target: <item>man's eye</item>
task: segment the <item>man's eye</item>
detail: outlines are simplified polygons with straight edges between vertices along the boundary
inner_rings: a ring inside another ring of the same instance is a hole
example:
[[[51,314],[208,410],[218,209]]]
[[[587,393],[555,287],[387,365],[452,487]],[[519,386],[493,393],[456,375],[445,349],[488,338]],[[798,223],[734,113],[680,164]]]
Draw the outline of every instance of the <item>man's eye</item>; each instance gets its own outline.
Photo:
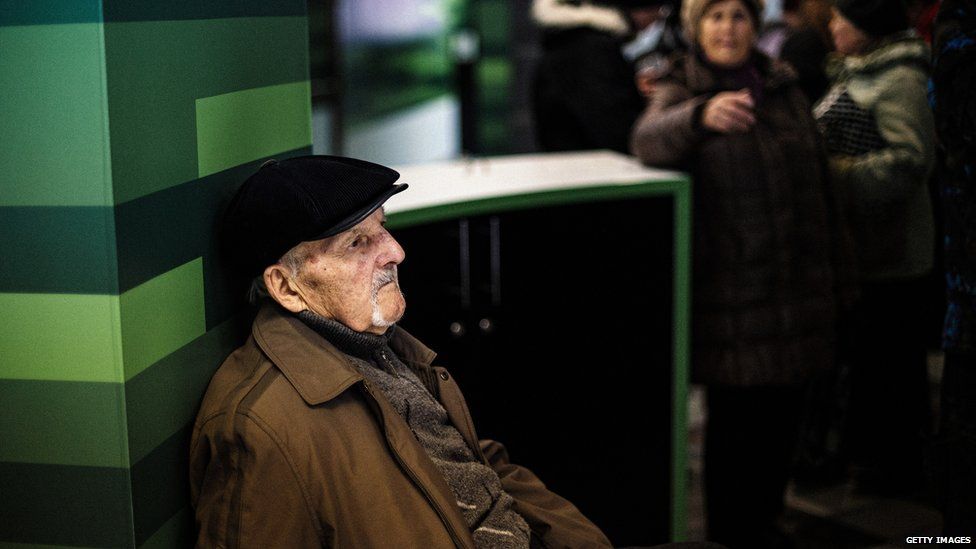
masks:
[[[361,245],[365,243],[365,237],[361,236],[356,238],[350,243],[349,247],[352,248],[357,248],[361,246]]]

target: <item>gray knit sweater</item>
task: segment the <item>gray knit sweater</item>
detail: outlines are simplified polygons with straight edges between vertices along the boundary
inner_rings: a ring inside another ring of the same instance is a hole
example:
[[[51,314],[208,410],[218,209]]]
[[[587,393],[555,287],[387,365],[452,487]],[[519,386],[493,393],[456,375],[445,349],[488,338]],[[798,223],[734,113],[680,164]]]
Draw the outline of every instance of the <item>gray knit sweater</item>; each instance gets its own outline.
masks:
[[[443,475],[454,494],[460,511],[467,523],[477,546],[481,548],[520,549],[529,548],[530,531],[525,521],[513,508],[514,500],[503,490],[498,475],[489,467],[480,462],[448,419],[446,411],[425,386],[416,373],[403,363],[387,344],[396,327],[392,327],[382,336],[356,332],[339,323],[306,311],[299,314],[299,318],[344,353],[370,383],[381,390],[408,425],[430,458]]]

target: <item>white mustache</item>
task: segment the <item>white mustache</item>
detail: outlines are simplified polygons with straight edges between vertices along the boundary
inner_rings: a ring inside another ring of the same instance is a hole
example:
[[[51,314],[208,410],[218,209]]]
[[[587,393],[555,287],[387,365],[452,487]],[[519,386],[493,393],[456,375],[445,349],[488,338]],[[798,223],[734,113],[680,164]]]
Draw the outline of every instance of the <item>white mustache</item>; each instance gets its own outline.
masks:
[[[374,293],[387,284],[391,282],[398,283],[398,278],[396,265],[389,269],[377,272],[374,276],[372,287]]]

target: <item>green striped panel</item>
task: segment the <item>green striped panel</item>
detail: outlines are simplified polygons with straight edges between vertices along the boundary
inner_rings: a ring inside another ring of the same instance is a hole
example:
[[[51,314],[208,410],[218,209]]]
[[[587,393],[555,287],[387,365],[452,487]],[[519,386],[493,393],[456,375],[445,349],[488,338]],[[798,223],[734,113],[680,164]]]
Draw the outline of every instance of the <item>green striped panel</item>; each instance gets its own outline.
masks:
[[[0,293],[38,293],[117,294],[119,289],[116,267],[115,240],[115,226],[112,209],[108,207],[71,206],[67,207],[41,206],[0,207],[0,271]]]
[[[306,2],[294,0],[268,0],[261,2],[241,2],[237,0],[210,0],[206,2],[160,2],[152,0],[122,0],[101,2],[97,0],[41,0],[19,1],[10,0],[0,4],[0,26],[81,23],[108,21],[136,21],[204,19],[239,17],[303,16],[306,12]]]
[[[307,23],[305,17],[256,17],[252,18],[111,23],[105,23],[105,45],[112,148],[112,177],[116,203],[122,203],[198,178],[196,99],[308,79]],[[307,119],[302,126],[307,133]]]
[[[148,542],[163,543],[192,537],[193,530],[189,512],[188,469],[188,447],[192,424],[188,424],[170,437],[131,469],[0,462],[0,486],[4,486],[4,496],[0,501],[0,546],[7,542],[48,544],[87,545],[101,547],[133,547]],[[169,547],[184,547],[188,544],[176,544]]]
[[[131,493],[134,516],[135,546],[141,545],[147,540],[178,511],[190,505],[189,484],[189,443],[193,425],[188,423],[185,427],[164,441],[153,452],[131,467]]]
[[[105,2],[104,13],[105,21],[140,21],[165,20],[207,19],[241,17],[304,16],[306,12],[306,2],[299,0],[266,0],[259,2],[242,2],[238,0],[209,0],[205,2],[187,1],[178,1],[160,2],[156,0],[117,0]]]
[[[129,465],[125,436],[126,432],[123,387],[120,383],[107,383],[20,380],[0,380],[0,389],[4,412],[0,416],[0,461],[61,465],[111,467],[121,468]]]
[[[225,357],[244,340],[241,320],[235,318],[222,324],[175,352],[169,355],[128,381],[125,386],[125,392],[130,463],[137,463],[176,432],[194,420],[201,400],[211,377]]]
[[[100,549],[95,547],[80,547],[76,545],[41,545],[33,543],[16,543],[9,541],[0,542],[0,546],[4,549]],[[169,547],[178,547],[176,544]]]
[[[47,380],[106,382],[123,382],[122,360],[122,344],[119,338],[119,297],[106,295],[30,294],[0,294],[0,308],[4,313],[5,328],[0,331],[0,378]]]
[[[120,298],[122,346],[125,368],[125,380],[130,379],[157,361],[185,345],[205,332],[205,325],[202,259],[198,258],[154,278],[122,294]]]
[[[0,499],[0,543],[6,542],[99,547],[132,547],[133,518],[128,469],[66,466],[20,463],[0,462],[0,484],[3,488],[3,495]]]
[[[193,546],[196,536],[193,513],[189,507],[185,507],[175,514],[141,545],[139,549],[168,549],[188,547]]]
[[[214,268],[211,258],[217,255],[213,231],[227,202],[244,179],[254,173],[264,158],[134,200],[115,207],[0,206],[0,258],[0,293],[38,293],[119,294],[192,259],[203,256],[206,270]],[[305,147],[274,155],[279,158],[310,154],[311,148]],[[210,273],[205,270],[208,291],[222,288],[222,280],[210,280]],[[222,313],[207,319],[215,325],[230,315]],[[235,296],[234,309],[239,305],[240,296]]]
[[[101,22],[102,0],[33,0],[29,1],[5,0],[0,3],[0,26],[29,25],[36,25]]]
[[[243,340],[240,319],[234,319],[223,324],[161,360],[123,385],[116,383],[73,382],[0,379],[0,390],[6,412],[0,416],[0,461],[107,467],[125,467],[142,459],[168,438],[193,421],[210,377],[229,352]]]
[[[202,177],[267,156],[311,145],[311,131],[310,82],[304,81],[239,91],[196,100],[196,117],[198,176]]]
[[[208,306],[207,313],[208,326],[215,326],[231,315],[216,313],[212,306],[221,299],[220,292],[226,292],[226,277],[222,277],[221,267],[214,230],[219,224],[224,208],[243,181],[255,172],[264,159],[255,161],[121,204],[115,208],[115,222],[118,229],[117,242],[119,262],[119,286],[124,291],[194,258],[203,256]],[[310,146],[280,154],[275,158],[284,158],[311,153]],[[243,299],[243,290],[235,297],[231,309],[239,309]]]
[[[93,23],[20,27],[0,27],[0,113],[4,114],[0,128],[0,166],[5,166],[0,193],[0,206],[52,205],[56,206],[111,205],[112,198],[108,175],[107,130],[102,34],[102,25]],[[33,2],[4,2],[1,14],[10,4],[29,5]]]

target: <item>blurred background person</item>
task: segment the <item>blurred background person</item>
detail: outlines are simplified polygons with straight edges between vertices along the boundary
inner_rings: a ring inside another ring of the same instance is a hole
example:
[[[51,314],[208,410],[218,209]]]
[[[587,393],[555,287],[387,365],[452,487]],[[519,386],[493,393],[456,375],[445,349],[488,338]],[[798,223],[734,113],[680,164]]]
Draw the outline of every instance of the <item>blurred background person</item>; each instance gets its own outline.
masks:
[[[829,28],[829,23],[831,16],[831,3],[827,0],[785,0],[783,7],[783,12],[788,31],[779,53],[779,58],[793,66],[798,75],[799,85],[812,104],[819,100],[829,87],[829,80],[826,75],[825,67],[826,57],[833,49]]]
[[[816,376],[811,381],[802,418],[793,473],[794,480],[812,486],[844,478],[846,474],[846,465],[839,442],[843,430],[847,399],[846,355],[842,352],[847,346],[839,341],[836,367]],[[825,69],[826,57],[833,49],[829,28],[832,5],[831,0],[784,0],[781,13],[786,27],[786,35],[776,56],[791,65],[797,73],[798,84],[812,106],[826,93],[830,83]],[[841,333],[845,334],[850,331],[842,328]]]
[[[838,0],[829,26],[837,52],[827,68],[834,84],[814,110],[824,134],[837,187],[847,196],[852,230],[856,243],[862,294],[855,312],[850,397],[846,438],[859,489],[881,494],[912,493],[921,487],[923,447],[929,423],[927,392],[927,346],[924,309],[929,295],[925,278],[933,266],[933,213],[927,183],[933,165],[935,140],[933,121],[926,96],[929,49],[911,30],[902,0]]]
[[[542,30],[541,55],[535,77],[532,102],[539,146],[544,151],[607,149],[627,153],[630,129],[643,108],[644,102],[634,83],[632,60],[625,58],[623,47],[639,31],[667,17],[673,6],[668,0],[635,0],[603,3],[573,2],[566,0],[535,0],[532,6],[532,17]]]
[[[640,32],[636,38],[623,49],[626,57],[634,59],[635,83],[643,98],[649,98],[653,92],[655,82],[670,70],[671,58],[687,51],[688,47],[681,25],[679,10],[668,6],[662,6],[661,15],[665,16],[657,20]],[[675,4],[674,8],[680,8],[680,2]]]
[[[695,185],[693,261],[693,381],[707,385],[708,418],[705,442],[705,494],[709,538],[735,548],[788,547],[790,542],[777,525],[789,472],[805,385],[812,375],[833,365],[836,317],[843,298],[837,292],[851,289],[851,248],[831,189],[826,158],[807,102],[790,67],[765,56],[754,47],[763,4],[752,0],[685,0],[681,16],[692,50],[675,61],[660,80],[632,135],[632,150],[645,164],[689,170]]]
[[[629,15],[637,32],[632,40],[623,46],[623,51],[625,58],[632,62],[652,53],[667,57],[677,52],[685,51],[687,46],[680,23],[680,2],[665,2],[642,9],[630,10]]]
[[[936,128],[944,158],[942,193],[945,217],[945,260],[948,303],[943,334],[945,357],[942,387],[940,424],[936,460],[940,501],[944,520],[944,534],[952,536],[972,535],[976,519],[976,494],[971,488],[976,485],[976,95],[972,94],[976,86],[976,0],[946,0],[942,4],[935,24],[931,98],[934,109]]]

